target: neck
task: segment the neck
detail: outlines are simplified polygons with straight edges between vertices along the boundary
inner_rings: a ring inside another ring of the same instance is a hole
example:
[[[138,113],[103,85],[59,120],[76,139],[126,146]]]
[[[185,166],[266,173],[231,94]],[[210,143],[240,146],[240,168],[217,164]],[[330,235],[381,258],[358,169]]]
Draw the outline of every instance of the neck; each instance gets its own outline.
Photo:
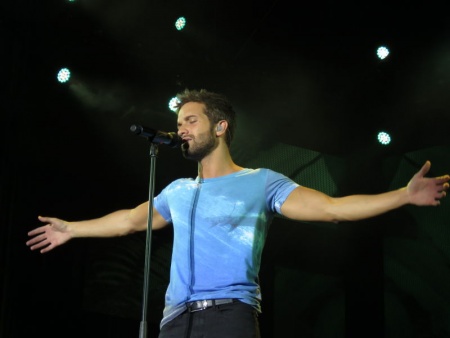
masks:
[[[235,164],[230,154],[227,146],[222,145],[217,148],[210,154],[201,160],[198,164],[198,174],[200,178],[211,178],[223,176],[242,170],[243,168]]]

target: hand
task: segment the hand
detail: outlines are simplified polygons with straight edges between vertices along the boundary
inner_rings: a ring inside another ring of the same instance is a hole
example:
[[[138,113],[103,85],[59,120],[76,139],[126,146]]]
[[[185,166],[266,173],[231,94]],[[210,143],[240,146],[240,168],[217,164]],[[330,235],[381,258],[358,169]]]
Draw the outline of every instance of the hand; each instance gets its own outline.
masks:
[[[446,175],[434,178],[426,178],[425,176],[430,169],[431,165],[430,161],[426,161],[422,168],[413,176],[407,186],[407,191],[409,198],[409,203],[420,206],[436,206],[440,205],[440,200],[446,196],[446,191],[449,187],[450,176]]]
[[[33,238],[27,241],[26,245],[30,247],[31,250],[41,249],[40,252],[43,253],[50,251],[56,247],[65,243],[72,238],[69,230],[67,226],[67,222],[57,218],[38,216],[38,219],[42,222],[47,222],[47,224],[28,232],[28,236],[33,236]]]

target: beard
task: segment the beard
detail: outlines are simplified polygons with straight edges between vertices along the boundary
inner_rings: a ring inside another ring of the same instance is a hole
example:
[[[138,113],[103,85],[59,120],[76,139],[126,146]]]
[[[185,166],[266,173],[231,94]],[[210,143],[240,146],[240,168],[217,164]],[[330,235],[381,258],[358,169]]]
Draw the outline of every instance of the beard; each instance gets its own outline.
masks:
[[[218,146],[218,142],[217,142],[213,131],[212,130],[210,132],[199,136],[192,140],[190,145],[188,142],[183,143],[181,147],[182,153],[185,158],[190,160],[201,161],[204,157],[208,155]]]

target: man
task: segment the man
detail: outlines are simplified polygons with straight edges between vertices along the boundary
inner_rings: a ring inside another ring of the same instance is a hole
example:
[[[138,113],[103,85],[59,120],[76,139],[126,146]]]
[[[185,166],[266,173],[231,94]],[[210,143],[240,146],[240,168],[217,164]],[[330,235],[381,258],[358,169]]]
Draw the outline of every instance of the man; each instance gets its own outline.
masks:
[[[209,337],[220,338],[259,337],[258,318],[261,296],[258,281],[261,255],[269,225],[277,212],[292,220],[329,222],[352,221],[373,217],[408,204],[423,206],[438,206],[449,186],[450,175],[433,178],[425,177],[431,166],[429,161],[414,175],[406,187],[381,194],[367,195],[354,195],[338,198],[328,196],[318,191],[299,185],[283,175],[268,169],[250,169],[241,167],[234,163],[229,151],[229,147],[235,131],[235,113],[231,105],[223,95],[206,91],[187,90],[178,95],[178,134],[183,139],[182,150],[184,157],[198,162],[198,175],[196,179],[177,179],[155,196],[152,223],[154,231],[173,223],[174,236],[170,283],[167,289],[163,317],[161,324],[160,337]],[[40,249],[43,254],[76,237],[104,237],[121,236],[147,229],[148,201],[133,209],[117,211],[96,219],[76,222],[68,222],[56,218],[39,216],[39,220],[47,224],[28,232],[32,238],[26,243],[32,250]]]

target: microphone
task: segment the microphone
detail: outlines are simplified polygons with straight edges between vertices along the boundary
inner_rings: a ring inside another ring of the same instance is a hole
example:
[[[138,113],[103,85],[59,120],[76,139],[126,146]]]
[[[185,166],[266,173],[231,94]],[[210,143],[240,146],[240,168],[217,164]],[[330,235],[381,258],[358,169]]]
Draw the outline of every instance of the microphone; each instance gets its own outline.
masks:
[[[182,143],[182,139],[178,135],[176,132],[166,132],[157,130],[150,128],[144,127],[140,125],[133,125],[130,127],[130,131],[137,135],[147,138],[151,142],[157,144],[164,144],[170,147],[175,148],[179,147]]]

